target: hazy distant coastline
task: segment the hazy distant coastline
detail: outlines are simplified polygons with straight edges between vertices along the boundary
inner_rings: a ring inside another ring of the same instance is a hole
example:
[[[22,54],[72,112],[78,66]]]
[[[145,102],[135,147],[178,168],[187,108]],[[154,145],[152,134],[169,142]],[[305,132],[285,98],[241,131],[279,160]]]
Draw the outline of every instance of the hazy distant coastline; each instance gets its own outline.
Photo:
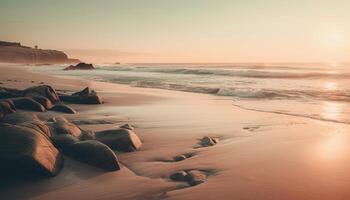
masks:
[[[41,64],[72,63],[77,63],[80,61],[77,59],[73,59],[68,57],[66,53],[56,50],[44,49],[40,49],[36,46],[33,48],[26,46],[22,46],[21,43],[13,42],[0,41],[0,62],[13,63],[37,64]]]

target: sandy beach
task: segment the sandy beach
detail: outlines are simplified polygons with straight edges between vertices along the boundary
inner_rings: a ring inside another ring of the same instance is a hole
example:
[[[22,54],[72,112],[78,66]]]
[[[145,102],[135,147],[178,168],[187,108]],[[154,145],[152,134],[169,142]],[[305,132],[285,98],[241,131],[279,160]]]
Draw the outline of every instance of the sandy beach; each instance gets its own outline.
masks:
[[[301,117],[245,110],[235,106],[230,99],[212,95],[144,88],[137,88],[124,85],[83,80],[64,77],[55,77],[29,72],[14,65],[0,65],[0,78],[1,86],[22,89],[43,82],[61,91],[77,91],[87,86],[94,88],[106,101],[101,105],[71,105],[79,113],[63,115],[70,121],[80,122],[81,127],[96,131],[127,123],[134,125],[143,145],[139,151],[128,153],[116,153],[123,166],[120,171],[106,172],[66,157],[64,167],[59,175],[52,178],[30,179],[25,180],[16,178],[2,181],[0,187],[0,199],[172,199],[294,199],[350,199],[350,193],[347,187],[350,183],[350,158],[347,154],[350,149],[349,125],[341,123],[327,122]],[[169,176],[176,171],[193,169],[204,170],[208,176],[207,182],[191,187],[181,182],[170,181]],[[221,139],[217,145],[209,147],[199,147],[199,139],[206,135]],[[190,153],[191,157],[183,161],[171,162],[173,156]],[[49,111],[37,114],[43,118],[53,115],[63,114]],[[83,123],[90,120],[90,124]]]

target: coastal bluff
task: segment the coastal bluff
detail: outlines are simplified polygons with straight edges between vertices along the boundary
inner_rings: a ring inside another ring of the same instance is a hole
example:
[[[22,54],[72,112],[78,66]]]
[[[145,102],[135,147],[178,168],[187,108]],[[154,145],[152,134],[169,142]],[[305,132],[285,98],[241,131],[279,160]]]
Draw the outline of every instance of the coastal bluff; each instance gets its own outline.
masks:
[[[77,59],[73,59],[69,58],[64,52],[56,50],[40,49],[36,47],[32,48],[27,46],[22,46],[21,43],[12,42],[0,41],[0,62],[14,63],[37,64],[44,64],[67,63],[77,63],[80,61]]]

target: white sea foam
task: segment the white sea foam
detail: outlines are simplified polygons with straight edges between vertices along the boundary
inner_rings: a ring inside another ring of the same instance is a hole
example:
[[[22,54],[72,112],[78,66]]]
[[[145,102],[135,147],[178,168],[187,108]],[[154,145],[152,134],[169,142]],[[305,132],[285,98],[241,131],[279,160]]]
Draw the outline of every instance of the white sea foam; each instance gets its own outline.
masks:
[[[170,90],[175,90],[200,93],[206,93],[215,95],[232,97],[235,101],[245,102],[245,107],[249,107],[247,101],[255,102],[254,107],[258,106],[257,110],[276,112],[276,109],[281,110],[278,105],[284,100],[289,103],[286,108],[285,102],[283,109],[289,111],[285,113],[303,116],[302,110],[294,109],[300,104],[307,104],[311,106],[322,105],[322,102],[337,102],[340,104],[346,104],[350,108],[350,71],[347,67],[349,65],[343,65],[336,68],[320,64],[281,64],[277,65],[257,64],[151,64],[122,64],[117,66],[109,65],[96,65],[97,69],[93,71],[63,71],[61,65],[35,67],[34,70],[36,71],[60,75],[66,75],[84,77],[88,79],[132,85],[138,87],[158,88]],[[321,116],[322,108],[320,106],[304,116],[314,116],[312,118],[324,118],[315,116]],[[347,117],[344,112],[350,113],[343,110],[334,110],[340,115],[330,115],[328,116]],[[274,106],[268,108],[258,105],[263,103],[272,103]],[[288,106],[292,100],[293,106]],[[328,119],[331,121],[338,119]]]

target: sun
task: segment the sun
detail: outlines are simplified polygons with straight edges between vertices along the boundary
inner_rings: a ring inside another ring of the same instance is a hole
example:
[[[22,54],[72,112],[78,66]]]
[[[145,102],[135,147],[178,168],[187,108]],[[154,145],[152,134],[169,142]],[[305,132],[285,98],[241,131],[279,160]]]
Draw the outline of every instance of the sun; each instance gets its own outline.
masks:
[[[331,47],[335,48],[341,46],[342,38],[342,37],[340,33],[335,31],[331,31],[333,32],[327,32],[329,33],[325,34],[325,41],[328,46]]]

